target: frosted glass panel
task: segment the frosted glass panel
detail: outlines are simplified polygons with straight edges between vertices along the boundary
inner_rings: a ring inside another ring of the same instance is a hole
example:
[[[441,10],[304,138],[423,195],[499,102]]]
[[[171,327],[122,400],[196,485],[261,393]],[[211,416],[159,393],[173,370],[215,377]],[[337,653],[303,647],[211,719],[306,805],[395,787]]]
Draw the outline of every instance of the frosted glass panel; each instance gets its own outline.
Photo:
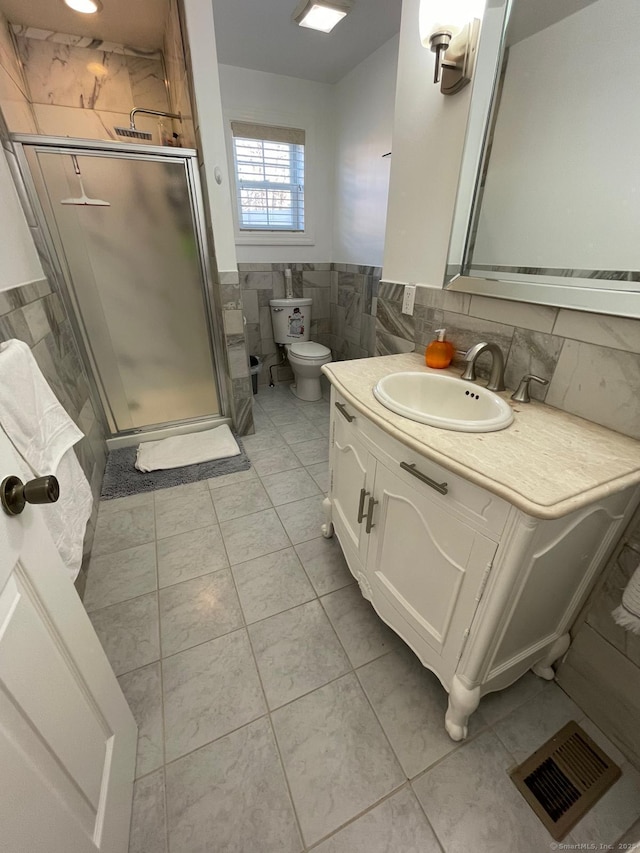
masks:
[[[202,277],[184,162],[147,160],[84,154],[77,155],[82,187],[70,154],[37,152],[48,197],[72,279],[72,286],[114,432],[174,421],[214,415],[219,411],[202,286]],[[110,206],[85,206],[61,205],[61,199],[80,197],[83,188],[88,197],[108,202]]]

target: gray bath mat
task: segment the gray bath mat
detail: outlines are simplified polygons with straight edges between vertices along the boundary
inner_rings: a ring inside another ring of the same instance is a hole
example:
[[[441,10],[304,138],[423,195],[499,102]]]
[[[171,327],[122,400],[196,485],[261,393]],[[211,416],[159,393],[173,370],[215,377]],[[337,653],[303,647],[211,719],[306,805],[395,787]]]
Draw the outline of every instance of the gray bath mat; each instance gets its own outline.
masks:
[[[177,486],[250,469],[251,465],[240,439],[234,432],[234,437],[241,451],[240,455],[224,459],[211,461],[183,467],[144,473],[135,469],[136,447],[129,447],[111,451],[108,456],[102,488],[101,499],[106,500]]]

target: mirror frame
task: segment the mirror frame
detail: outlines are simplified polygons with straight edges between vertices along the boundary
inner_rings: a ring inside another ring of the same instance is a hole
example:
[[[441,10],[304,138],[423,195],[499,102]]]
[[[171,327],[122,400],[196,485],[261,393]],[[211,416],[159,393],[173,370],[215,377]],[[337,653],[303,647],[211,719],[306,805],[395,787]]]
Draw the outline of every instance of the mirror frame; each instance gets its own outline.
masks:
[[[609,272],[607,277],[599,271],[578,270],[538,269],[534,272],[521,268],[495,266],[495,270],[475,269],[470,261],[477,221],[479,216],[484,182],[490,154],[489,139],[496,119],[499,103],[500,80],[505,56],[507,27],[514,0],[487,0],[479,42],[451,233],[444,284],[445,289],[498,298],[635,318],[640,317],[640,282],[636,291],[621,290],[619,281],[640,281],[640,271]]]

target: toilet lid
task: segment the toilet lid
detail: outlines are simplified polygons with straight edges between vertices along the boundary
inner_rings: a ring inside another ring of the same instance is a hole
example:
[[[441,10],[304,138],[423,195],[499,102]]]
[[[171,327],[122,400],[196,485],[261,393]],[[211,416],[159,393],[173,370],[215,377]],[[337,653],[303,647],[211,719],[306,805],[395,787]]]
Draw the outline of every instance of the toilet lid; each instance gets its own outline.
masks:
[[[309,341],[307,342],[301,342],[293,343],[290,348],[290,352],[302,359],[306,358],[313,359],[324,358],[331,355],[330,349],[316,342]]]

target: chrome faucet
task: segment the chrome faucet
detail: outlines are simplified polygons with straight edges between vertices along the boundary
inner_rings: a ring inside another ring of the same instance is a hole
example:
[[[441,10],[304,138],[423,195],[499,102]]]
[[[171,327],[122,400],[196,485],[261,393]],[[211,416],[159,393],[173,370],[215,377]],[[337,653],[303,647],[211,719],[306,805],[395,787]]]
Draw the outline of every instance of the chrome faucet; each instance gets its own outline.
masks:
[[[461,376],[462,380],[476,381],[475,363],[478,357],[484,352],[489,351],[492,356],[492,366],[489,381],[486,387],[492,391],[501,391],[505,390],[504,379],[504,359],[502,351],[496,343],[480,342],[470,348],[465,354],[464,359],[467,365],[464,372]]]

